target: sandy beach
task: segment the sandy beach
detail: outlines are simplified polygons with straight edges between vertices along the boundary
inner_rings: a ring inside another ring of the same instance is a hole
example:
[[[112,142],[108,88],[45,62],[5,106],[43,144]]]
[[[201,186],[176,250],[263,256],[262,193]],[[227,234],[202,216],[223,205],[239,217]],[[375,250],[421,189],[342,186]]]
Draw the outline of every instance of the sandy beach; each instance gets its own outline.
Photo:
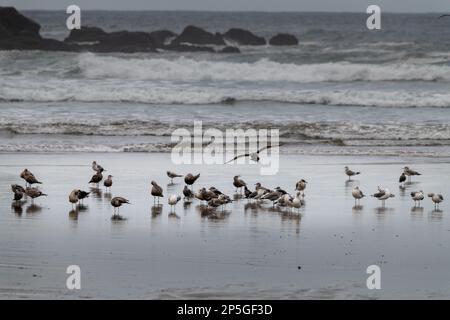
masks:
[[[450,287],[448,283],[450,230],[448,201],[444,201],[437,211],[427,197],[420,208],[414,208],[409,193],[414,190],[450,194],[450,188],[445,182],[450,173],[449,159],[378,157],[353,157],[281,155],[280,172],[275,176],[260,177],[258,165],[232,166],[172,166],[168,153],[94,153],[58,154],[2,153],[0,157],[0,299],[72,299],[114,298],[175,299],[265,299],[413,298],[449,299]],[[296,214],[273,208],[270,202],[258,204],[241,199],[229,204],[224,213],[207,216],[197,200],[189,205],[177,204],[174,214],[169,214],[167,194],[181,194],[184,183],[168,186],[167,169],[184,174],[201,172],[201,177],[193,188],[215,186],[229,195],[233,195],[232,177],[238,173],[250,185],[260,182],[270,188],[280,186],[292,193],[297,180],[304,177],[309,183],[306,192],[306,205]],[[96,159],[115,177],[111,195],[102,189],[86,201],[84,209],[73,211],[67,196],[73,188],[89,190],[88,182],[92,174],[90,163]],[[23,182],[18,176],[24,168],[30,169],[43,183],[42,188],[49,196],[18,207],[12,206],[10,184]],[[363,199],[360,208],[355,208],[351,192],[353,185],[359,185],[366,194],[374,193],[378,184],[396,193],[383,210],[380,202],[370,197]],[[70,265],[80,265],[82,290],[69,291],[66,287],[66,268]],[[381,290],[368,290],[366,286],[366,267],[374,264],[381,266]],[[409,165],[423,174],[401,191],[397,181],[403,165]],[[110,200],[114,195],[128,198],[133,204],[121,208],[122,221],[113,221]],[[161,209],[155,208],[149,193],[151,180],[159,181],[166,195]],[[353,182],[347,182],[343,169],[346,164],[362,172]]]

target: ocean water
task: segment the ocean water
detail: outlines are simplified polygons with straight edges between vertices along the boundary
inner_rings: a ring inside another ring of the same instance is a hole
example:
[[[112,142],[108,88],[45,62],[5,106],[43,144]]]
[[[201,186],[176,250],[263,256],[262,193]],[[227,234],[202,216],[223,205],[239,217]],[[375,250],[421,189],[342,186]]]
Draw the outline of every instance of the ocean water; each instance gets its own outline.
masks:
[[[100,26],[108,31],[127,30],[153,31],[159,29],[169,29],[179,33],[187,24],[193,24],[214,32],[224,32],[231,27],[242,27],[267,38],[279,32],[288,32],[296,35],[301,43],[295,47],[240,47],[242,54],[178,53],[165,52],[128,54],[65,53],[29,51],[0,52],[0,151],[69,152],[170,152],[173,145],[170,140],[171,133],[178,128],[192,129],[194,120],[202,121],[205,128],[279,129],[284,153],[355,155],[396,155],[430,157],[450,157],[450,19],[439,19],[433,14],[383,14],[381,31],[366,30],[364,14],[298,13],[126,12],[83,11],[82,24]],[[67,34],[64,12],[33,11],[24,13],[40,23],[42,36],[63,39]]]

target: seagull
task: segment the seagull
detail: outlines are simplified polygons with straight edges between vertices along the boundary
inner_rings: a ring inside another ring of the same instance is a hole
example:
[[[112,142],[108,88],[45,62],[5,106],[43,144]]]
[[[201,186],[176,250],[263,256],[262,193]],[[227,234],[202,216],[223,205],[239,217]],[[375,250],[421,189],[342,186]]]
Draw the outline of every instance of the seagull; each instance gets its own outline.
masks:
[[[233,186],[236,187],[236,192],[237,194],[239,188],[240,192],[241,194],[242,192],[242,188],[247,186],[246,182],[244,180],[240,179],[240,176],[238,175],[233,177]]]
[[[195,195],[194,194],[188,187],[189,186],[185,185],[183,191],[184,199],[188,201],[192,201],[190,200],[193,199]]]
[[[89,184],[96,184],[98,186],[99,183],[103,180],[103,176],[101,171],[97,171],[92,177],[90,181],[89,180]]]
[[[42,196],[46,196],[48,195],[43,193],[37,188],[31,187],[27,187],[25,190],[25,194],[30,197],[31,197],[33,204],[34,199]]]
[[[222,212],[224,207],[227,203],[233,202],[232,201],[227,195],[222,194],[217,198],[212,198],[212,199],[208,201],[208,206],[210,206],[214,208],[216,208],[220,206],[222,207]]]
[[[409,181],[411,181],[411,176],[420,175],[422,175],[418,172],[413,170],[408,167],[404,167],[404,172],[406,176],[408,176]]]
[[[253,193],[246,187],[248,186],[244,186],[244,192],[245,198],[249,199],[251,194]]]
[[[292,196],[286,193],[286,194],[281,195],[280,198],[275,201],[275,205],[276,204],[279,206],[287,206],[288,202],[293,200]]]
[[[14,193],[14,198],[13,200],[17,202],[21,200],[22,199],[24,194],[25,194],[25,190],[22,186],[15,184],[13,185],[11,185],[12,192]]]
[[[25,170],[21,173],[20,177],[25,180],[27,184],[31,187],[34,184],[42,184],[41,182],[37,180],[33,173],[32,173],[27,169],[23,169]]]
[[[227,164],[236,160],[239,158],[246,157],[250,157],[251,160],[255,162],[259,162],[260,159],[259,154],[260,153],[265,150],[272,148],[272,144],[268,146],[264,147],[253,153],[248,153],[236,156],[232,159],[226,162],[225,164]]]
[[[191,185],[192,186],[200,176],[200,173],[194,176],[193,174],[189,173],[185,176],[184,180],[187,185]]]
[[[355,172],[351,170],[350,170],[348,166],[346,166],[345,169],[345,173],[349,178],[349,182],[351,178],[351,177],[357,175],[361,174],[359,173],[361,172]]]
[[[104,182],[104,186],[106,187],[106,191],[108,191],[108,187],[110,191],[111,189],[111,187],[113,183],[112,179],[113,177],[112,175],[108,175],[107,179]]]
[[[181,196],[177,195],[173,194],[175,195],[171,195],[168,200],[168,204],[169,204],[171,208],[171,212],[174,210],[172,210],[175,205],[181,200]]]
[[[440,194],[430,193],[429,192],[428,197],[430,197],[435,206],[435,209],[437,209],[439,208],[439,204],[444,200],[443,196]]]
[[[78,195],[77,193],[78,199],[79,199],[82,204],[83,202],[83,200],[89,196],[90,192],[82,191],[83,190],[78,190]]]
[[[117,210],[117,214],[119,214],[119,209],[122,205],[123,204],[131,204],[128,200],[122,197],[115,197],[111,200],[111,204],[114,208],[114,216],[116,216],[116,208]]]
[[[380,186],[378,186],[378,192],[372,195],[372,197],[378,198],[378,199],[383,196],[386,192],[384,188]]]
[[[382,201],[382,206],[385,207],[385,202],[387,199],[395,197],[395,195],[391,193],[390,192],[388,189],[385,189],[384,192],[384,194],[377,199],[381,201]]]
[[[78,189],[74,189],[69,195],[69,201],[72,205],[72,210],[75,203],[76,204],[77,204],[79,200],[78,195],[79,191]]]
[[[450,17],[450,14],[444,14],[438,17],[440,18],[438,19],[446,17]]]
[[[215,187],[213,186],[209,188],[209,192],[210,191],[214,192],[217,196],[224,194],[223,193]]]
[[[301,196],[303,194],[299,191],[297,191],[295,196],[293,199],[289,199],[287,202],[287,206],[291,208],[296,208],[299,212],[300,207],[304,204],[303,203]]]
[[[303,179],[302,179],[296,183],[296,187],[295,190],[297,191],[301,191],[304,195],[304,189],[305,191],[308,182]]]
[[[352,191],[352,196],[354,197],[355,201],[355,206],[360,203],[360,199],[364,197],[366,197],[365,196],[361,190],[360,190],[358,186],[355,186]]]
[[[274,207],[275,204],[275,201],[279,199],[279,198],[284,194],[277,190],[264,194],[261,198],[263,200],[268,200],[272,201]]]
[[[95,161],[93,161],[92,166],[93,171],[97,172],[101,172],[105,171],[104,168]]]
[[[167,176],[171,179],[171,183],[169,184],[173,184],[173,182],[174,184],[173,179],[178,177],[182,177],[183,176],[170,171],[167,171]]]
[[[258,199],[259,199],[267,193],[271,192],[271,190],[264,187],[259,182],[255,184],[255,189],[256,195],[251,198]]]
[[[195,197],[196,198],[202,202],[203,200],[204,202],[203,194],[202,190],[205,188],[201,188],[203,189],[199,189],[197,192],[196,191],[194,195]]]
[[[404,184],[407,179],[405,172],[402,172],[402,173],[399,179],[399,183],[404,186]]]
[[[201,196],[206,202],[207,202],[214,198],[218,198],[218,195],[212,191],[208,190],[205,189],[207,188],[202,188],[201,190],[200,188]]]
[[[158,198],[158,205],[159,203],[159,199],[160,197],[164,197],[163,194],[163,190],[155,181],[151,181],[152,188],[151,189],[151,194],[154,198],[154,204],[155,202],[155,198]]]
[[[411,192],[411,196],[414,201],[414,206],[416,207],[418,202],[418,204],[419,208],[420,206],[420,200],[421,202],[424,198],[424,194],[423,191],[418,191],[420,192]]]

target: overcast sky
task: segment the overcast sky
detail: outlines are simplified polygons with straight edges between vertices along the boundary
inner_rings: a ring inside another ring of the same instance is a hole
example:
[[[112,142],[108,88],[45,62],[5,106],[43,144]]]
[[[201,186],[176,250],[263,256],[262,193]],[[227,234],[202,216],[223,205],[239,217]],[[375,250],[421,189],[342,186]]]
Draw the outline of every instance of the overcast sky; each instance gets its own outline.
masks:
[[[68,0],[0,0],[0,6],[10,5],[22,10],[30,9],[53,10],[62,10],[71,4],[78,4],[82,9],[123,10],[196,10],[219,11],[291,11],[342,11],[365,12],[365,8],[370,4],[378,4],[384,12],[450,12],[450,0]]]

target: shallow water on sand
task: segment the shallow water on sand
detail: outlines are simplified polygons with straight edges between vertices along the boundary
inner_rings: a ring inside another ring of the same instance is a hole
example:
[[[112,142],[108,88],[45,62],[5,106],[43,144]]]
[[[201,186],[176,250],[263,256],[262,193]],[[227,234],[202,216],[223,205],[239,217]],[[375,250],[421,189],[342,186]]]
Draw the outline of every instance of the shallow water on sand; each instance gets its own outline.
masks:
[[[434,210],[428,198],[420,208],[414,208],[409,193],[414,190],[450,194],[450,188],[446,180],[450,173],[449,159],[406,159],[383,157],[357,157],[281,156],[280,173],[274,176],[260,176],[258,166],[172,166],[169,154],[0,154],[0,298],[11,298],[276,298],[444,298],[450,298],[450,285],[448,281],[450,235],[449,206],[447,201],[442,203],[441,210]],[[180,193],[184,185],[181,181],[172,186],[167,186],[166,171],[202,173],[194,188],[214,186],[229,194],[233,195],[232,176],[239,174],[251,185],[257,182],[271,188],[279,186],[291,191],[298,179],[303,178],[310,182],[306,191],[306,206],[297,214],[272,209],[270,202],[259,205],[238,200],[228,206],[223,214],[204,216],[198,201],[186,206],[179,202],[174,213],[170,215],[166,197],[161,210],[154,206],[149,194],[150,180],[156,180],[163,186],[165,194]],[[87,200],[85,210],[72,211],[67,196],[73,188],[89,189],[87,183],[92,175],[91,160],[97,160],[115,177],[111,196],[102,190]],[[25,166],[44,182],[42,189],[50,196],[35,201],[34,207],[28,202],[20,208],[11,206],[10,184],[22,182],[18,176]],[[355,208],[351,190],[357,183],[366,194],[373,193],[379,184],[395,192],[396,198],[388,200],[385,210],[371,196],[363,199],[361,208]],[[397,180],[403,165],[409,165],[424,174],[403,190],[399,190]],[[66,267],[75,264],[81,267],[81,291],[66,290]],[[367,290],[366,285],[366,268],[373,264],[380,265],[382,290]],[[133,205],[121,208],[122,221],[111,221],[112,209],[109,203],[110,197],[119,195],[128,198]],[[357,180],[348,183],[342,169],[347,164],[363,173]]]

